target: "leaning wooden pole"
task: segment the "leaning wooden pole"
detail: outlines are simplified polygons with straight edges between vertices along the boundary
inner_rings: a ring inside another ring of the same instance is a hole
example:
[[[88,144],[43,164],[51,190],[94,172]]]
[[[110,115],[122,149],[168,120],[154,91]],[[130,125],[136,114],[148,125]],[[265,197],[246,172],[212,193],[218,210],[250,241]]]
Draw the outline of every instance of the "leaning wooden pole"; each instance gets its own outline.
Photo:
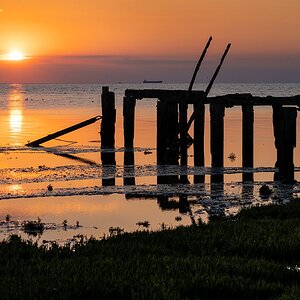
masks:
[[[101,116],[97,116],[92,118],[74,125],[64,129],[48,135],[44,137],[34,141],[26,144],[25,146],[35,147],[39,147],[42,144],[48,141],[52,140],[61,136],[79,129],[94,123],[100,119],[101,119]]]
[[[179,121],[180,143],[180,154],[181,159],[180,161],[182,166],[188,165],[187,164],[187,143],[188,145],[187,135],[188,134],[187,119],[188,99],[192,90],[197,74],[204,59],[207,51],[209,47],[212,40],[212,37],[210,37],[203,51],[195,68],[189,87],[187,92],[184,98],[179,103]]]
[[[214,73],[201,99],[201,101],[199,101],[198,105],[194,111],[193,112],[187,124],[187,131],[188,131],[194,120],[196,115],[201,108],[201,106],[208,95],[210,91],[219,72],[221,68],[227,54],[231,46],[231,44],[229,43],[226,48],[221,59],[219,64]]]

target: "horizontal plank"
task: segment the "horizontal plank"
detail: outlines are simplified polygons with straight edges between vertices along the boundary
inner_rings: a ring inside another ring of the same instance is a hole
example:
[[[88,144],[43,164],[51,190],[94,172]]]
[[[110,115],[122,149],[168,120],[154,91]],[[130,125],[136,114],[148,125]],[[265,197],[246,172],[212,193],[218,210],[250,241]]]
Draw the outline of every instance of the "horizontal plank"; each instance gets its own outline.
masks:
[[[146,98],[155,99],[166,100],[172,102],[177,102],[181,99],[182,99],[186,96],[187,92],[186,90],[173,90],[151,89],[146,89],[140,90],[129,89],[125,90],[125,96],[130,97],[137,99],[142,99]],[[190,101],[197,101],[198,99],[204,95],[204,91],[192,91],[190,94]]]
[[[213,97],[209,97],[203,101],[205,104],[216,103],[224,104],[226,108],[229,107],[243,105],[263,106],[282,105],[292,105],[300,107],[300,95],[281,97],[265,96],[267,97],[252,96],[251,94],[247,93],[240,94],[236,93]],[[184,90],[169,90],[149,89],[139,90],[127,89],[125,92],[125,96],[137,99],[158,99],[162,101],[177,102],[184,98],[187,92]],[[189,104],[199,103],[202,99],[204,92],[202,91],[192,91],[188,100]]]

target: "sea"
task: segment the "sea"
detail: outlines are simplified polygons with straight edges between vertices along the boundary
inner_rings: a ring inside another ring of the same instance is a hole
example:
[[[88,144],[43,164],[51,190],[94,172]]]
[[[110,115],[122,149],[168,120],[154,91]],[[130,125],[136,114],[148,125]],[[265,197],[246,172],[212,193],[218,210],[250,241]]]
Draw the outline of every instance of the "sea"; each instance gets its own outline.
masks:
[[[206,222],[214,215],[234,215],[243,207],[285,202],[299,197],[300,187],[297,183],[293,185],[283,185],[273,180],[275,170],[276,153],[272,123],[272,111],[270,107],[255,107],[254,137],[254,183],[242,183],[242,173],[247,171],[241,167],[241,107],[226,108],[225,116],[224,184],[210,184],[210,178],[212,173],[210,152],[209,121],[209,108],[206,106],[205,133],[205,167],[200,168],[193,165],[193,147],[189,148],[188,168],[176,166],[156,166],[156,111],[157,99],[149,99],[137,100],[135,116],[135,135],[134,144],[135,166],[124,167],[123,108],[123,99],[126,89],[166,89],[187,90],[189,84],[124,84],[98,84],[0,84],[0,239],[6,239],[12,234],[17,234],[26,239],[32,239],[40,243],[70,243],[80,236],[100,238],[118,232],[129,232],[137,230],[157,230]],[[103,86],[108,86],[110,91],[115,92],[116,110],[116,144],[115,149],[106,150],[116,152],[116,167],[103,166],[100,157],[100,133],[101,120],[93,124],[48,142],[39,148],[24,146],[29,142],[101,114],[100,100]],[[300,95],[300,83],[274,83],[266,84],[216,83],[208,96],[214,96],[238,93],[250,93],[255,96],[289,96]],[[189,184],[157,184],[157,176],[177,176],[181,174],[188,176]],[[297,124],[297,145],[294,151],[295,177],[299,181],[300,159],[300,122],[298,117]],[[36,232],[29,232],[24,224],[29,222],[43,222],[44,230]],[[272,190],[270,197],[262,198],[259,193],[259,188],[264,184],[269,185]],[[205,183],[194,183],[193,179],[195,175],[205,175]],[[206,90],[206,84],[195,84],[194,90]],[[134,179],[130,185],[124,183],[128,178]]]

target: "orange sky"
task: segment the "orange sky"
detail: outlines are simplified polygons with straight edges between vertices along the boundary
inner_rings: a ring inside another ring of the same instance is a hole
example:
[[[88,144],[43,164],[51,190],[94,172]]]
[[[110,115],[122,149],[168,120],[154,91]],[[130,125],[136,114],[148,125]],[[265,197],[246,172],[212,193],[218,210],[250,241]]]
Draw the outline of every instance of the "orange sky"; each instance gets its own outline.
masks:
[[[231,59],[231,66],[236,66],[236,71],[243,69],[246,75],[245,67],[250,66],[249,73],[253,71],[253,58],[255,66],[262,67],[261,62],[268,58],[267,64],[263,64],[267,76],[282,68],[292,74],[290,80],[299,82],[300,33],[298,17],[300,12],[300,0],[294,0],[212,0],[206,1],[194,0],[52,0],[2,0],[0,4],[0,57],[14,50],[18,50],[32,58],[24,62],[13,62],[0,61],[0,82],[17,81],[55,81],[55,73],[61,71],[68,82],[68,74],[83,71],[82,80],[89,74],[96,77],[88,76],[89,80],[105,80],[104,74],[110,73],[106,81],[117,81],[134,80],[143,74],[142,69],[156,75],[154,70],[147,69],[147,61],[155,59],[177,61],[171,70],[157,62],[157,75],[161,73],[166,80],[170,71],[181,70],[183,75],[178,77],[178,81],[185,81],[190,78],[185,78],[191,70],[209,36],[213,35],[213,43],[209,51],[210,59],[216,64],[227,42],[232,42]],[[97,64],[91,55],[98,55]],[[73,81],[81,81],[79,74]],[[176,77],[169,76],[171,81],[176,81]],[[281,60],[280,69],[276,61]],[[67,56],[75,56],[70,60]],[[227,76],[230,81],[235,79]],[[121,56],[122,63],[118,64]]]

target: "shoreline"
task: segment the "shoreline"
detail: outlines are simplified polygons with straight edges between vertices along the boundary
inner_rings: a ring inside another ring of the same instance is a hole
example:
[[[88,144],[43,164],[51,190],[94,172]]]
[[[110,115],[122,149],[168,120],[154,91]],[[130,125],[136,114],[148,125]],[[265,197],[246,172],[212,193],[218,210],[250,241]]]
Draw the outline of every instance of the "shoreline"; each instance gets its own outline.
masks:
[[[300,202],[295,201],[282,206],[259,207],[243,210],[234,218],[214,218],[207,226],[201,223],[193,226],[162,230],[158,232],[139,232],[120,234],[99,241],[92,239],[85,241],[83,237],[78,237],[78,241],[74,248],[52,246],[51,250],[46,251],[44,247],[38,247],[30,242],[23,242],[14,235],[9,242],[1,242],[0,247],[1,275],[0,286],[4,298],[26,298],[26,296],[48,298],[54,296],[58,299],[79,297],[91,297],[145,299],[159,298],[163,299],[196,298],[200,296],[205,299],[216,299],[235,298],[252,299],[256,297],[263,299],[277,298],[284,299],[297,298],[300,294],[300,277],[297,266],[300,258],[300,241],[296,238],[300,222]],[[20,288],[15,289],[16,283]]]

